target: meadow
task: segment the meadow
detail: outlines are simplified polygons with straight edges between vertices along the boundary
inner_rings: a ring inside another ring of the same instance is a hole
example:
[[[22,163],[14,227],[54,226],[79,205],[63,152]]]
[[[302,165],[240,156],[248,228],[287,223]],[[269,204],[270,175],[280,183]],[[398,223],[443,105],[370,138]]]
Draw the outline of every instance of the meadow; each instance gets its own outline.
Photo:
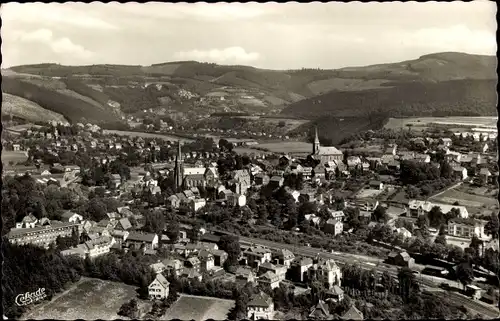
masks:
[[[173,142],[176,141],[180,140],[182,142],[192,142],[193,140],[176,136],[172,135],[155,133],[137,132],[132,131],[110,130],[103,130],[104,135],[105,134],[112,134],[122,136],[136,137],[151,138],[157,138],[165,140],[169,140]]]
[[[302,142],[285,142],[279,141],[281,142],[276,142],[262,143],[258,145],[258,147],[275,153],[308,153],[312,152],[312,146],[310,143]]]
[[[15,163],[20,163],[26,161],[28,158],[27,153],[24,151],[2,151],[1,156],[1,160],[3,164],[4,162],[4,166],[7,166],[9,163],[11,161]]]
[[[122,304],[137,296],[136,291],[136,287],[121,283],[88,278],[83,278],[68,290],[57,295],[50,301],[33,306],[32,309],[23,315],[22,319],[43,319],[66,320],[73,320],[80,319],[95,320],[99,319],[106,320],[124,319],[126,318],[116,315]],[[150,308],[151,302],[146,302],[138,300],[139,308],[147,312]]]
[[[448,117],[420,117],[398,118],[389,118],[388,122],[385,124],[384,128],[391,129],[407,129],[408,125],[412,126],[412,130],[424,129],[432,124],[447,125],[461,126],[472,127],[492,127],[496,128],[498,117],[476,117],[454,116]]]
[[[489,215],[491,214],[493,210],[498,208],[498,202],[496,198],[492,197],[487,197],[473,194],[468,191],[466,187],[463,186],[448,190],[443,193],[431,198],[433,201],[448,204],[453,204],[457,201],[461,206],[465,206],[470,214]]]
[[[169,308],[162,319],[167,320],[177,319],[184,320],[190,320],[201,321],[209,319],[218,320],[223,320],[227,319],[227,315],[231,309],[235,304],[233,300],[226,300],[217,298],[196,296],[181,294],[179,299]]]

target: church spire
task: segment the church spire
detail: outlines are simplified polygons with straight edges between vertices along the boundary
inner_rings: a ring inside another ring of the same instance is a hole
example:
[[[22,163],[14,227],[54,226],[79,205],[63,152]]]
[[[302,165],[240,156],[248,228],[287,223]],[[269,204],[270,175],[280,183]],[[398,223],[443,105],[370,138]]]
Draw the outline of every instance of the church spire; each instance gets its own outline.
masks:
[[[315,126],[315,136],[313,146],[313,154],[315,154],[319,152],[320,146],[320,142],[319,142],[317,126]]]
[[[182,185],[183,175],[182,156],[180,139],[178,142],[178,149],[175,161],[175,169],[174,174],[175,186],[178,191]]]

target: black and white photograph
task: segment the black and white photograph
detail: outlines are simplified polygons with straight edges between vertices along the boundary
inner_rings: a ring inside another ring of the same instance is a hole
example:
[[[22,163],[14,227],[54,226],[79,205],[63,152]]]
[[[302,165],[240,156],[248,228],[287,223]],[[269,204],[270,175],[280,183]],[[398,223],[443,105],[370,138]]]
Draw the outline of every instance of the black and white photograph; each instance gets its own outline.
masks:
[[[366,2],[206,3],[131,2],[1,3],[1,168],[2,308],[4,320],[410,320],[491,320],[500,318],[498,114],[497,83],[497,4],[490,0],[439,2]]]

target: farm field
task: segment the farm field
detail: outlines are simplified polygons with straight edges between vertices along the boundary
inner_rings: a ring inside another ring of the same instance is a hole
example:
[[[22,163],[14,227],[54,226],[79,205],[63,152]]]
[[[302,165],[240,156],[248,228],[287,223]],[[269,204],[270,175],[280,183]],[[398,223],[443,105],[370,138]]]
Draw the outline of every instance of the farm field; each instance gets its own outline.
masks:
[[[260,120],[264,121],[269,124],[276,125],[274,126],[279,126],[280,124],[284,124],[283,128],[285,132],[291,131],[304,124],[309,122],[309,120],[296,119],[284,118],[274,118],[261,117]]]
[[[103,130],[104,135],[105,134],[114,134],[122,136],[138,137],[151,138],[156,138],[173,141],[177,141],[179,140],[182,142],[192,142],[192,140],[190,139],[180,137],[172,135],[164,134],[153,133],[137,132],[130,131],[112,130]]]
[[[28,158],[27,153],[24,151],[2,151],[1,160],[6,166],[11,160],[15,163],[20,163],[26,161]]]
[[[51,301],[42,303],[33,307],[32,309],[23,315],[22,319],[44,319],[67,320],[72,320],[81,319],[83,315],[87,320],[95,320],[100,319],[105,320],[124,319],[124,317],[118,316],[117,313],[122,304],[137,296],[136,291],[136,287],[121,283],[88,278],[83,278],[68,290],[54,297]],[[139,306],[144,311],[148,311],[151,303],[138,300]]]
[[[312,152],[312,146],[310,143],[302,142],[275,142],[271,143],[263,143],[258,145],[259,148],[265,149],[271,152],[280,153],[307,153]]]
[[[388,129],[396,129],[407,128],[407,125],[411,124],[414,127],[423,127],[422,130],[426,126],[432,123],[447,125],[467,126],[478,127],[492,127],[496,128],[498,117],[459,117],[452,116],[448,117],[432,117],[398,118],[390,118],[384,127]],[[416,130],[418,128],[411,128]]]
[[[461,205],[466,207],[469,213],[469,214],[490,215],[492,211],[498,207],[498,202],[496,198],[492,197],[488,197],[472,194],[464,191],[464,187],[458,187],[460,188],[451,189],[435,197],[430,198],[434,201],[443,203],[448,204],[453,204],[457,201]]]
[[[209,319],[218,320],[225,320],[230,310],[235,304],[233,300],[227,300],[216,298],[196,296],[181,294],[179,299],[169,308],[163,318],[163,320],[173,320],[171,319],[190,320],[201,321]]]

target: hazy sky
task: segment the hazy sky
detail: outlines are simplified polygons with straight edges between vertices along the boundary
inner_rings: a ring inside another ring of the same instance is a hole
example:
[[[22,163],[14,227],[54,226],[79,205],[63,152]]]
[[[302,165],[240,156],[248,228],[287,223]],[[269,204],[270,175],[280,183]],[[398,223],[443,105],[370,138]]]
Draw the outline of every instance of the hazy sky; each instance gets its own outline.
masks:
[[[205,4],[130,3],[124,4],[81,3],[51,4],[32,3],[28,4],[8,3],[1,7],[3,68],[15,65],[49,62],[71,65],[94,64],[129,64],[142,65],[179,60],[192,60],[214,62],[224,64],[242,64],[265,68],[282,69],[307,67],[334,68],[400,61],[417,58],[425,54],[448,51],[496,55],[496,3],[487,1],[457,2],[450,3],[443,2],[371,3],[313,3],[307,4],[289,3]]]

